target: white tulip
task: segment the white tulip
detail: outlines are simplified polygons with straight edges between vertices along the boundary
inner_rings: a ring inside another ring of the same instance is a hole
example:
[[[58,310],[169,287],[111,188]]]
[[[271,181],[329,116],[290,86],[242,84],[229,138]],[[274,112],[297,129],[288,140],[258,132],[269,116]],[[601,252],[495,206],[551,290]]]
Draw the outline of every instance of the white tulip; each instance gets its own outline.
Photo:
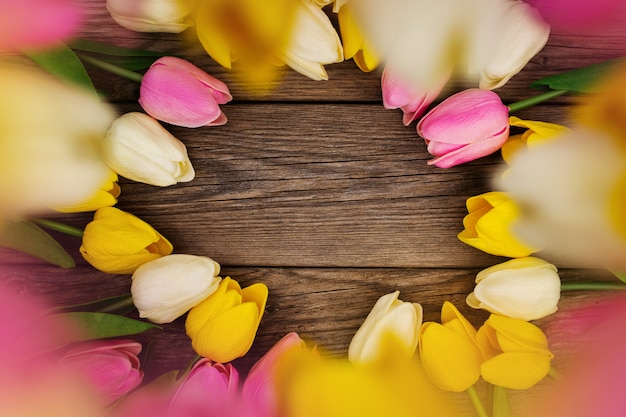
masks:
[[[179,0],[107,0],[106,6],[112,18],[121,26],[134,31],[141,32],[160,32],[179,33],[185,30],[193,24],[190,16],[192,9],[188,2]]]
[[[533,257],[526,257],[513,259],[503,263],[492,266],[479,272],[476,278],[476,286],[473,292],[468,295],[466,302],[471,308],[484,309],[492,313],[523,320],[534,320],[544,317],[557,311],[557,306],[560,296],[560,288],[561,282],[555,266],[541,259]]]
[[[131,180],[158,186],[166,186],[190,181],[195,177],[195,172],[188,157],[185,145],[165,129],[158,121],[143,113],[132,112],[124,115],[115,120],[108,133],[103,145],[102,154],[105,161],[110,167],[120,175]]]
[[[210,258],[185,254],[171,254],[141,265],[132,275],[131,293],[134,304],[137,308],[142,318],[146,318],[155,323],[169,323],[182,315],[205,299],[216,291],[222,279],[218,275],[220,271],[220,265]]]
[[[423,318],[423,311],[421,305],[417,303],[404,302],[397,299],[401,292],[397,291],[380,297],[367,317],[355,334],[349,346],[348,359],[355,364],[371,363],[376,360],[391,346],[401,350],[392,352],[408,358],[413,356],[418,344],[418,337]]]

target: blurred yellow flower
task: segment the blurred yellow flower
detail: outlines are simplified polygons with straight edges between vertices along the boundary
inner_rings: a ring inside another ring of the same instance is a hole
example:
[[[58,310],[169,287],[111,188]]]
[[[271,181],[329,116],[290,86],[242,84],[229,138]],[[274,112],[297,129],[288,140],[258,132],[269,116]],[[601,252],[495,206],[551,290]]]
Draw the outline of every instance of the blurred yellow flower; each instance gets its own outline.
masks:
[[[82,212],[94,211],[100,208],[113,206],[117,203],[117,199],[121,192],[121,188],[119,187],[117,174],[114,171],[110,170],[108,176],[98,191],[88,200],[80,204],[62,207],[53,207],[54,210],[67,213]]]
[[[113,207],[104,207],[95,212],[93,220],[85,228],[80,249],[81,255],[94,267],[104,272],[115,274],[131,274],[140,266],[150,261],[171,253],[173,249],[172,244],[147,223],[133,215]]]
[[[252,345],[265,308],[268,295],[268,290],[266,284],[258,283],[242,289],[238,282],[226,276],[221,282],[216,291],[189,311],[185,324],[186,333],[192,339],[192,346],[196,353],[215,362],[224,363],[231,361],[246,354]]]
[[[478,331],[476,339],[485,359],[481,366],[481,371],[483,379],[495,385],[516,389],[528,389],[537,383],[547,375],[550,369],[550,363],[553,355],[548,348],[547,338],[537,326],[523,320],[492,314]]]
[[[527,245],[515,236],[510,228],[519,216],[519,209],[516,203],[506,193],[493,191],[469,198],[466,202],[468,213],[463,220],[464,230],[458,234],[458,239],[467,244],[490,254],[511,257],[525,257],[538,250]]]
[[[531,148],[540,143],[543,143],[561,134],[565,133],[570,130],[564,126],[556,124],[538,121],[523,120],[514,116],[510,116],[509,119],[510,126],[524,128],[528,129],[524,133],[510,136],[509,138],[501,148],[501,154],[506,163],[510,163],[511,159],[522,149]]]
[[[362,32],[354,17],[349,5],[349,0],[336,0],[333,10],[338,14],[339,25],[343,46],[345,59],[352,58],[358,67],[365,72],[369,72],[375,69],[380,63],[380,57],[374,50],[373,46],[365,40]]]
[[[419,349],[422,365],[433,383],[443,390],[457,392],[465,391],[476,383],[480,376],[480,369],[483,358],[476,341],[476,330],[452,303],[445,301],[442,307],[441,314],[441,324],[434,322],[427,322],[422,325],[419,338]]]

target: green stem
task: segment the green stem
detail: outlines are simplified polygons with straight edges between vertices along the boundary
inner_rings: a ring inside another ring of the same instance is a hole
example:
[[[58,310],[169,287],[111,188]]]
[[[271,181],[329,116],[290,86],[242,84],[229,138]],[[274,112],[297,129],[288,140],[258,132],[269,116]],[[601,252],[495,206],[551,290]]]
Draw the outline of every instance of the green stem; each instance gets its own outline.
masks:
[[[133,71],[124,68],[104,61],[86,54],[78,53],[77,55],[83,60],[99,68],[120,76],[136,82],[141,83],[143,75]]]
[[[558,382],[562,382],[565,378],[562,374],[553,367],[550,367],[548,374],[552,379]]]
[[[626,290],[626,283],[620,282],[561,282],[561,291],[573,291],[596,290]]]
[[[508,105],[509,113],[515,112],[540,103],[567,93],[570,91],[568,90],[552,90],[524,100],[522,100]]]
[[[102,313],[115,313],[121,310],[123,310],[133,305],[133,300],[131,296],[128,297],[99,309],[98,308],[97,312]]]
[[[488,415],[482,403],[479,398],[474,386],[470,386],[466,391],[467,392],[474,407],[478,416],[481,417],[488,417]]]
[[[82,237],[83,233],[83,230],[61,223],[52,220],[35,218],[30,220],[39,225],[48,229],[60,232],[71,236],[78,237]]]

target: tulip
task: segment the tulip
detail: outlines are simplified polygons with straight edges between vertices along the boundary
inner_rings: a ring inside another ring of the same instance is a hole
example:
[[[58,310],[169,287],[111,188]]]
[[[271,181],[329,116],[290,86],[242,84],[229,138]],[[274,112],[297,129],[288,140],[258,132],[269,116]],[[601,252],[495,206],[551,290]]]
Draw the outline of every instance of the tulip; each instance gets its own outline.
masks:
[[[229,277],[225,277],[220,283],[217,291],[189,311],[185,325],[187,335],[192,339],[192,347],[199,355],[217,362],[226,363],[244,355],[251,347],[263,314],[268,294],[268,288],[263,284],[254,284],[242,290],[237,282]]]
[[[507,388],[520,389],[528,389],[537,383],[547,375],[550,369],[550,364],[553,354],[549,351],[547,339],[542,331],[536,326],[526,321],[492,314],[478,331],[476,339],[482,353],[486,359],[480,367],[482,376],[484,380],[493,384]]]
[[[116,119],[113,123],[102,146],[102,152],[103,158],[108,165],[119,174],[131,180],[157,186],[167,186],[182,182],[189,182],[195,177],[195,172],[187,154],[186,146],[166,130],[158,121],[143,113],[131,112]]]
[[[490,154],[498,150],[507,139],[509,131],[508,116],[508,109],[501,101],[497,94],[490,91],[478,89],[470,89],[452,95],[430,111],[420,120],[417,126],[417,133],[424,138],[428,148],[428,152],[436,157],[427,163],[442,168],[447,168],[473,160]]]
[[[345,59],[353,59],[359,69],[365,72],[369,72],[373,70],[378,66],[380,59],[378,55],[373,49],[369,42],[365,41],[361,30],[354,17],[347,0],[340,0],[335,2],[333,10],[338,14],[338,19]]]
[[[458,239],[467,244],[490,254],[511,257],[525,257],[537,251],[517,238],[511,229],[513,224],[519,217],[519,209],[516,203],[504,192],[489,192],[469,198],[466,202],[468,213],[463,220],[464,230],[457,235]]]
[[[507,261],[480,271],[475,278],[476,286],[473,292],[468,295],[466,302],[472,308],[481,308],[493,313],[523,320],[533,320],[545,317],[557,311],[557,306],[560,296],[560,279],[555,266],[538,258],[526,257]]]
[[[461,313],[449,302],[444,302],[441,313],[441,324],[433,322],[425,322],[420,329],[419,342],[420,357],[424,368],[433,383],[440,388],[447,391],[460,392],[466,390],[476,383],[480,375],[480,369],[483,358],[476,340],[477,331]]]
[[[511,115],[509,119],[509,125],[528,129],[522,134],[510,136],[501,149],[502,156],[506,163],[510,163],[513,157],[518,153],[524,149],[533,149],[537,144],[545,143],[553,138],[570,131],[566,127],[556,124],[537,121],[523,120]]]
[[[63,207],[55,207],[54,210],[61,212],[69,213],[95,211],[100,208],[113,206],[117,203],[117,199],[121,193],[121,189],[118,184],[118,175],[113,170],[109,170],[109,174],[105,181],[92,197],[84,202],[76,205]]]
[[[185,254],[173,254],[153,260],[142,265],[132,274],[131,294],[134,304],[137,308],[141,317],[156,323],[168,323],[174,320],[205,299],[216,291],[221,280],[219,276],[220,265],[210,258]]]
[[[525,2],[521,1],[502,2],[503,9],[498,15],[495,44],[489,50],[480,72],[481,79],[478,87],[484,89],[492,89],[499,88],[522,69],[528,62],[533,57],[543,48],[549,38],[550,27],[535,9]]]
[[[104,136],[114,117],[112,108],[104,104],[94,95],[77,87],[65,84],[43,72],[28,66],[5,63],[0,66],[0,124],[2,128],[0,137],[0,218],[40,213],[50,207],[72,206],[83,202],[95,194],[110,172],[98,154],[98,143]]]
[[[417,303],[404,302],[398,299],[400,291],[396,291],[379,298],[363,323],[354,336],[349,346],[348,358],[352,363],[359,364],[374,362],[384,355],[386,349],[391,349],[395,355],[411,358],[417,349],[420,326],[422,325],[423,311],[421,305]]]
[[[300,73],[314,80],[327,80],[328,76],[324,68],[324,64],[329,64],[343,61],[343,51],[341,41],[327,15],[316,5],[308,0],[300,0],[296,11],[294,25],[286,46],[280,49],[279,56],[288,66]]]
[[[124,0],[106,0],[106,6],[112,18],[121,26],[134,31],[141,32],[160,32],[179,33],[185,30],[193,24],[189,16],[192,11],[190,5],[183,1],[175,0],[145,0],[128,2]]]
[[[20,50],[49,47],[73,35],[79,28],[83,15],[81,4],[70,0],[23,0],[18,2],[4,1],[0,3],[0,16],[2,16],[0,26],[0,52],[15,52]]]
[[[71,369],[75,369],[86,377],[87,381],[91,382],[100,394],[107,405],[123,396],[141,384],[143,377],[143,373],[139,368],[140,363],[137,356],[141,351],[141,344],[130,340],[99,340],[75,345],[66,351],[60,360],[61,366],[67,366]]]
[[[192,128],[213,125],[223,125],[228,121],[218,105],[229,102],[232,98],[226,84],[204,72],[199,68],[185,60],[173,57],[162,57],[153,63],[144,75],[141,83],[139,103],[148,114],[159,120],[175,125]]]
[[[382,74],[381,83],[383,104],[386,109],[393,109],[400,108],[403,112],[403,124],[407,126],[420,117],[426,110],[431,103],[436,99],[447,82],[449,78],[450,74],[448,73],[443,76],[439,82],[426,89],[419,88],[415,83],[406,81],[401,75],[393,73],[393,70],[386,66]]]
[[[84,259],[96,268],[104,272],[115,274],[132,274],[140,265],[159,258],[172,252],[173,247],[169,241],[148,224],[135,216],[113,207],[104,207],[95,212],[93,220],[85,227],[80,252]]]

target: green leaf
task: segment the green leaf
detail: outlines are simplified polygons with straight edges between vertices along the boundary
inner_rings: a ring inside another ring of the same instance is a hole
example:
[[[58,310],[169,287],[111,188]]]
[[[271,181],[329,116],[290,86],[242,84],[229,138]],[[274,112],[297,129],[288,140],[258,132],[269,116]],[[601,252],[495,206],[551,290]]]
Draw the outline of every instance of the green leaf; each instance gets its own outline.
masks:
[[[626,272],[612,271],[610,272],[617,277],[617,278],[623,282],[626,282]]]
[[[549,76],[534,82],[531,86],[535,88],[543,88],[547,87],[553,90],[566,90],[574,92],[587,93],[597,92],[595,86],[597,82],[619,64],[625,58],[617,58],[586,66],[581,68],[566,72]]]
[[[74,260],[60,244],[55,239],[42,229],[30,221],[22,220],[18,221],[5,221],[0,230],[0,245],[9,248],[23,252],[63,268],[71,268],[75,266]]]
[[[512,413],[506,389],[505,387],[489,384],[488,391],[488,397],[490,398],[491,406],[491,413],[492,417],[511,417]]]
[[[55,49],[33,52],[25,52],[26,55],[50,73],[60,78],[74,83],[84,87],[96,94],[96,91],[91,79],[79,58],[69,46],[63,44]]]
[[[115,56],[135,56],[154,57],[158,58],[164,55],[160,52],[121,47],[105,43],[83,39],[76,39],[70,43],[71,48],[83,51]]]
[[[156,328],[161,329],[161,327],[150,323],[137,320],[114,314],[90,312],[71,312],[69,313],[61,313],[60,316],[78,324],[83,331],[80,340],[90,340],[131,335],[141,333],[148,330]]]
[[[123,315],[132,311],[136,308],[132,303],[131,294],[124,294],[120,295],[100,299],[85,303],[63,306],[55,308],[54,311],[58,313],[77,312],[90,312],[111,313]]]

